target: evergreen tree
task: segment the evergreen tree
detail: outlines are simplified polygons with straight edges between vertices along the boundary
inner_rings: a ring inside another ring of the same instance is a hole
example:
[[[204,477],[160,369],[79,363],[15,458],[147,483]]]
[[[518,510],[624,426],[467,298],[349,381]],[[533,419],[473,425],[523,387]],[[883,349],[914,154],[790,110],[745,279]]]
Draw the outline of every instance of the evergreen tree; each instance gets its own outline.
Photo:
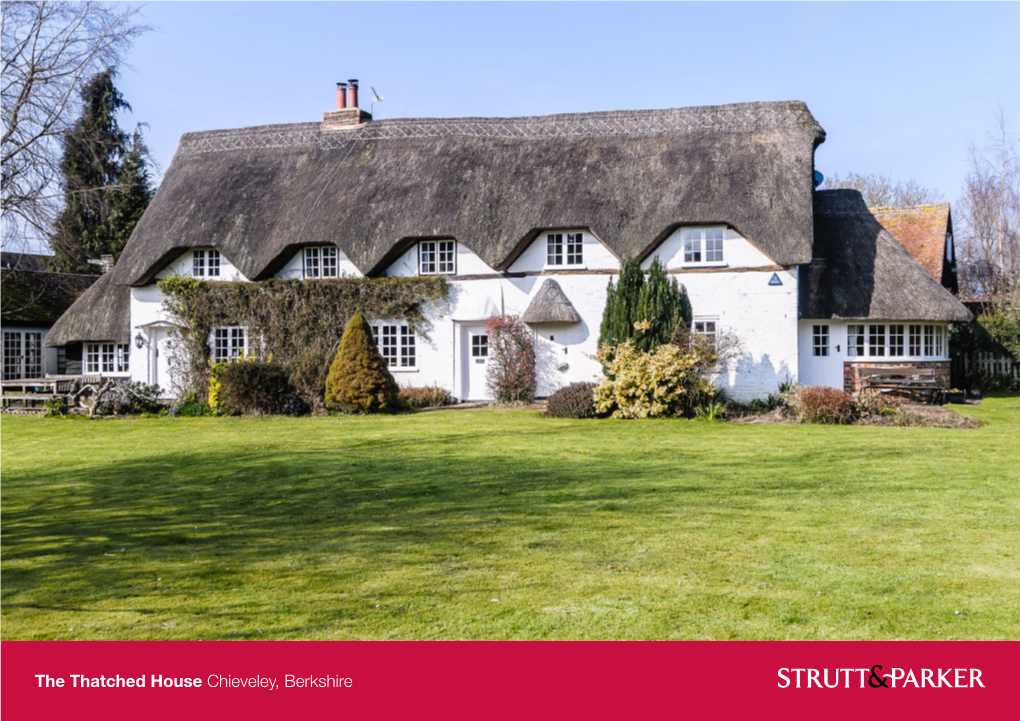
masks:
[[[692,309],[685,287],[669,276],[663,263],[656,257],[650,266],[647,280],[637,261],[633,259],[624,259],[618,284],[614,287],[611,279],[607,293],[607,301],[600,330],[599,345],[615,345],[632,338],[639,349],[649,351],[671,340],[682,322],[689,326],[692,320]],[[644,327],[636,327],[639,322]]]
[[[371,328],[361,312],[357,312],[348,322],[326,380],[325,403],[328,408],[349,413],[393,412],[398,409],[398,387],[374,341]]]
[[[118,256],[123,249],[154,194],[152,187],[147,148],[139,128],[132,135],[130,147],[124,157],[118,177],[118,189],[110,196],[110,213],[108,223],[108,253]]]
[[[113,83],[117,72],[111,68],[92,77],[81,92],[82,114],[65,138],[61,168],[64,190],[64,208],[57,220],[51,242],[55,255],[50,262],[50,269],[67,272],[97,272],[97,268],[86,261],[106,253],[117,257],[152,195],[147,156],[139,130],[130,138],[117,124],[117,114],[130,107]]]

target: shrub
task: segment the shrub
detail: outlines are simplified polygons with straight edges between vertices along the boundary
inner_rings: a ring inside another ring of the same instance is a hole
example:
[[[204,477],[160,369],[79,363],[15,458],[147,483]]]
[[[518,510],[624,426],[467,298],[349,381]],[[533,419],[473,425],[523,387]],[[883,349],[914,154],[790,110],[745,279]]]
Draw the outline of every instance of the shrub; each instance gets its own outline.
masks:
[[[630,339],[617,347],[603,346],[599,352],[599,360],[607,367],[607,376],[595,390],[596,411],[617,418],[671,417],[693,417],[697,407],[713,400],[715,388],[705,377],[717,358],[706,344],[685,345],[665,344],[650,352],[640,351]]]
[[[565,418],[594,418],[599,415],[596,411],[594,394],[597,384],[592,382],[576,382],[558,390],[548,398],[546,408],[544,412],[546,416]]]
[[[711,422],[712,421],[722,420],[728,411],[728,403],[721,401],[717,401],[713,400],[698,406],[695,410],[695,414],[698,419]]]
[[[349,413],[393,412],[399,409],[398,387],[378,349],[372,335],[371,328],[361,312],[356,312],[347,324],[326,380],[325,403],[328,408]]]
[[[807,386],[799,389],[794,396],[791,406],[795,413],[802,421],[824,423],[841,424],[854,422],[858,417],[858,412],[852,395],[840,389],[817,386]]]
[[[54,397],[45,401],[44,405],[45,411],[44,416],[48,418],[61,417],[68,413],[68,405],[66,399],[63,397]]]
[[[446,389],[436,386],[427,386],[425,387],[406,387],[399,390],[398,398],[403,405],[409,408],[416,409],[452,405],[455,399]]]
[[[889,396],[875,391],[858,391],[853,396],[853,401],[857,418],[861,419],[879,416],[895,415],[898,409],[898,402]]]
[[[286,415],[296,417],[309,414],[311,410],[309,405],[299,393],[295,392],[285,394],[281,408],[281,412]]]
[[[528,403],[534,400],[536,389],[536,360],[531,331],[517,316],[505,315],[490,318],[486,325],[489,342],[489,351],[487,375],[487,385],[498,403]]]
[[[291,391],[287,375],[281,367],[261,362],[228,363],[219,375],[219,405],[225,412],[237,415],[268,415],[282,413],[285,396]]]

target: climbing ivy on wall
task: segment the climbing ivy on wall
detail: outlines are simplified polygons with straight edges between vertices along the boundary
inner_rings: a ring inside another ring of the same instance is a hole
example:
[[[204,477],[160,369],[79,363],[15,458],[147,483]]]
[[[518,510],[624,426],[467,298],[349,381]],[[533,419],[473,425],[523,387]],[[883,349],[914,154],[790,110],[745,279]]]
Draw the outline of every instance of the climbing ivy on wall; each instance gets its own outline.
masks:
[[[247,326],[250,353],[260,360],[272,358],[272,363],[284,366],[295,388],[313,404],[320,404],[329,365],[348,321],[359,310],[369,318],[406,322],[418,334],[427,337],[429,328],[425,313],[428,306],[445,302],[449,296],[449,284],[441,277],[392,278],[346,278],[322,280],[285,280],[273,279],[255,283],[207,282],[194,278],[173,276],[157,283],[164,294],[164,309],[183,327],[176,333],[175,350],[183,357],[187,389],[202,395],[207,385],[210,353],[209,340],[214,326],[238,325]]]

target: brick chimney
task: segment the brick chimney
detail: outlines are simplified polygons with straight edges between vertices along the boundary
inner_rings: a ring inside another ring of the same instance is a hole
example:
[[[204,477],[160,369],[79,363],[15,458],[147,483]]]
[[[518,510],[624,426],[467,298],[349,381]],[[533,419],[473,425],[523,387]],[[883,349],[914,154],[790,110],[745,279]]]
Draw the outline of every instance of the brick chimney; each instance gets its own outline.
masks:
[[[358,107],[358,79],[351,79],[346,83],[338,82],[336,93],[336,110],[325,112],[321,130],[351,129],[358,127],[372,120],[371,114]]]

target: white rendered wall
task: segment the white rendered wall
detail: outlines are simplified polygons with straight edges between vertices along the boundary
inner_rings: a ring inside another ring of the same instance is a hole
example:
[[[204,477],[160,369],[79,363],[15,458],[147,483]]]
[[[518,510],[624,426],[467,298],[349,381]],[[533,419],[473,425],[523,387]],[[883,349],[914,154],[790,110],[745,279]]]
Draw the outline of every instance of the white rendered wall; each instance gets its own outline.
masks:
[[[711,264],[707,267],[752,268],[776,265],[775,261],[768,257],[753,244],[731,228],[725,227],[723,238],[723,262]],[[642,264],[642,268],[648,269],[654,257],[658,256],[668,269],[678,269],[706,267],[698,264],[685,264],[682,244],[683,232],[686,228],[678,228],[664,240]],[[698,228],[719,226],[695,226]]]
[[[157,274],[156,279],[164,279],[171,276],[192,277],[193,273],[193,251],[189,250],[185,252],[164,269]],[[248,280],[221,252],[220,257],[220,276],[197,276],[203,280],[212,281],[246,281]]]
[[[281,270],[274,276],[281,279],[304,279],[304,248],[298,250]],[[339,277],[362,277],[362,273],[350,260],[342,250],[338,248],[337,251],[338,255],[337,262]]]
[[[522,254],[510,265],[509,272],[553,271],[558,269],[569,270],[617,270],[621,267],[620,260],[595,236],[590,231],[574,230],[542,231]],[[567,266],[550,266],[548,262],[548,241],[547,236],[551,233],[563,234],[565,246],[567,233],[582,233],[582,264]]]
[[[483,261],[476,253],[459,241],[456,241],[455,275],[470,275],[493,274],[497,272]],[[416,242],[405,251],[397,260],[392,263],[385,273],[386,277],[411,277],[419,275],[419,243]],[[449,239],[436,239],[440,240],[451,240]]]

